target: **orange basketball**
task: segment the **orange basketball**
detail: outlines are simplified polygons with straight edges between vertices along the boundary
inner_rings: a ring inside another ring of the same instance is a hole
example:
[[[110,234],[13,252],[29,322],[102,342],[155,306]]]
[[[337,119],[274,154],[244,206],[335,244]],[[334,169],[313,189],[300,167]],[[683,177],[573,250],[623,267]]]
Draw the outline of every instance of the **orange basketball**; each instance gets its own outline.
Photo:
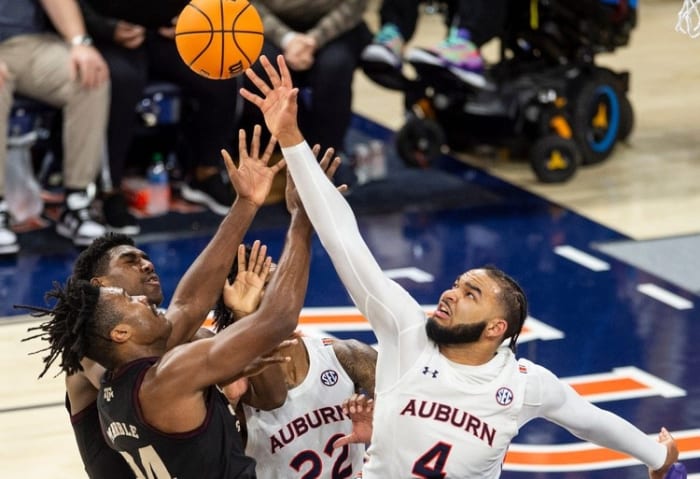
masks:
[[[210,79],[228,79],[240,74],[257,60],[262,48],[264,31],[259,12],[246,0],[192,0],[181,12],[176,23],[175,40],[178,52],[185,63],[195,72]]]

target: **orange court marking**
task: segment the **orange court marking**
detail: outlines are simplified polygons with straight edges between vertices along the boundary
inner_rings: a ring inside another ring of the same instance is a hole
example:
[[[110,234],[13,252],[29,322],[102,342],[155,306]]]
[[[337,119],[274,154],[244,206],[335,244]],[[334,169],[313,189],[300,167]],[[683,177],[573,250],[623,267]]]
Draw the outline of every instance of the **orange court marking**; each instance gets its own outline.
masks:
[[[569,384],[582,396],[614,392],[639,390],[641,389],[646,390],[650,389],[648,385],[643,384],[631,378],[617,378],[613,379],[590,381]]]
[[[520,467],[545,466],[564,466],[593,465],[603,463],[617,462],[629,460],[632,456],[591,444],[582,442],[578,444],[532,446],[526,445],[512,444],[506,456],[505,461],[509,470],[516,470]],[[675,435],[676,442],[682,456],[687,455],[695,458],[700,451],[700,434],[697,430],[684,432],[689,436],[683,436],[684,431],[670,432]],[[578,448],[573,451],[572,447]]]

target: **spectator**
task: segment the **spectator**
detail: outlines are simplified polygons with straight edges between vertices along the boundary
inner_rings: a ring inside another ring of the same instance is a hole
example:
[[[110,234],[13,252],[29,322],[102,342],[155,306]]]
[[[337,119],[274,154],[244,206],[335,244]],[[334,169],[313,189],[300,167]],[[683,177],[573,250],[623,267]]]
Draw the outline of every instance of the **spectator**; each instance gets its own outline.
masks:
[[[83,18],[75,0],[0,0],[0,117],[0,254],[16,253],[19,249],[17,237],[10,229],[9,212],[4,197],[5,166],[7,159],[7,136],[9,115],[15,92],[62,109],[65,126],[63,137],[64,148],[63,183],[65,191],[64,210],[56,225],[57,233],[72,240],[75,245],[84,246],[105,232],[105,227],[92,217],[90,209],[93,198],[88,189],[97,176],[101,163],[109,104],[109,74],[107,65],[86,34]]]
[[[406,54],[406,58],[413,62],[430,64],[446,68],[464,81],[478,87],[484,87],[486,82],[483,76],[484,63],[479,48],[494,37],[502,33],[506,18],[507,0],[447,0],[446,21],[448,28],[446,39],[431,47],[410,49]],[[362,60],[378,64],[385,64],[397,69],[401,68],[405,44],[413,37],[418,19],[419,0],[383,0],[380,9],[380,29],[373,41],[362,53]]]
[[[135,135],[137,125],[134,111],[148,81],[163,81],[175,84],[181,88],[183,97],[191,108],[187,110],[191,115],[181,120],[186,146],[179,159],[188,178],[181,191],[183,197],[189,201],[205,205],[219,215],[225,215],[234,199],[234,192],[223,176],[223,167],[219,153],[221,148],[231,148],[238,119],[236,113],[237,79],[212,80],[196,74],[180,59],[174,40],[174,20],[188,0],[154,0],[147,2],[92,0],[80,0],[86,20],[88,30],[95,39],[95,45],[101,51],[109,65],[113,86],[108,131],[108,146],[111,178],[115,189],[105,194],[105,219],[112,230],[124,232],[138,231],[135,220],[128,211],[119,187],[124,175],[124,169],[129,160],[127,156]]]
[[[262,54],[274,59],[280,52],[284,55],[289,65],[296,84],[305,91],[304,100],[301,104],[300,119],[311,142],[326,147],[333,145],[343,151],[346,133],[350,126],[352,115],[352,86],[353,78],[362,50],[371,41],[371,33],[362,19],[369,0],[252,0],[251,4],[257,8],[262,17],[265,29],[265,39]],[[336,183],[351,186],[355,179],[349,166],[344,163],[336,174]],[[248,109],[245,118],[257,118],[259,114],[255,109]],[[259,62],[252,67],[261,73]]]

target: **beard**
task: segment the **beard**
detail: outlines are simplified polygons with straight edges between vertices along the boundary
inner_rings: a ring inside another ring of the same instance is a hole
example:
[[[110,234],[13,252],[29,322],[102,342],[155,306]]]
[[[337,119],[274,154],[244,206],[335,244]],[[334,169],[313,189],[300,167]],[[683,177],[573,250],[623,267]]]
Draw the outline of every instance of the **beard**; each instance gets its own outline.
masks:
[[[445,327],[440,325],[435,319],[431,317],[426,321],[426,331],[428,338],[438,345],[451,345],[472,343],[478,341],[487,324],[485,321],[473,324],[463,324],[451,327]]]

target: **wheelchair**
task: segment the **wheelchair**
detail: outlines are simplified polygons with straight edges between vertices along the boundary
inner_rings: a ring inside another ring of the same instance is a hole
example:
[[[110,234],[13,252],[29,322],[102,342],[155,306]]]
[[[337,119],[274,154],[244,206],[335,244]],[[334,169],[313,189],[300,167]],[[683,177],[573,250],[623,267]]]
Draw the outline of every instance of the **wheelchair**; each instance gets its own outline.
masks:
[[[527,157],[538,180],[549,183],[565,182],[573,176],[579,166],[600,163],[609,157],[618,141],[626,140],[634,128],[634,112],[628,97],[629,73],[616,71],[596,64],[596,55],[626,45],[636,24],[636,0],[580,0],[573,2],[562,0],[512,0],[509,4],[507,25],[500,39],[500,58],[485,69],[486,86],[475,87],[466,83],[444,68],[409,61],[415,72],[415,78],[409,78],[402,73],[365,69],[365,73],[380,85],[403,91],[407,120],[395,136],[397,152],[409,166],[428,167],[446,147],[454,151],[467,151],[479,145],[505,147],[516,155]]]

